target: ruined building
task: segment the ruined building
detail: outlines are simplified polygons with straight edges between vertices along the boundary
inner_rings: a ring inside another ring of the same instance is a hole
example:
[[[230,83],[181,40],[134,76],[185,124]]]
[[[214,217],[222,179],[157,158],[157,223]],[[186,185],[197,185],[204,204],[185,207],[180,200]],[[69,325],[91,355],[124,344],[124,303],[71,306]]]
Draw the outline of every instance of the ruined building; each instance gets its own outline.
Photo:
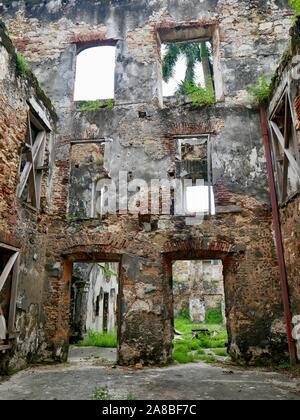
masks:
[[[235,360],[250,363],[284,360],[288,353],[286,327],[281,296],[280,274],[274,230],[260,113],[258,106],[250,104],[247,89],[258,77],[275,71],[288,45],[292,13],[285,0],[192,0],[182,1],[152,0],[87,0],[13,1],[1,0],[0,7],[1,24],[0,35],[0,298],[1,307],[0,371],[23,367],[30,362],[65,361],[68,353],[72,307],[72,276],[74,264],[112,263],[118,266],[118,363],[124,365],[141,364],[166,364],[172,360],[173,314],[172,263],[182,260],[222,260],[229,345],[228,351]],[[292,56],[288,56],[278,72],[274,99],[268,112],[277,149],[277,184],[282,188],[279,202],[291,314],[293,320],[300,314],[299,179],[299,94],[297,81],[291,82]],[[212,46],[215,104],[199,106],[188,96],[163,97],[161,45],[195,41],[209,42]],[[115,47],[115,85],[113,101],[99,101],[91,107],[73,100],[77,57],[83,50],[95,47]],[[152,180],[166,180],[181,186],[186,178],[203,180],[209,197],[204,218],[178,210],[179,200],[174,190],[165,195],[165,186],[157,187],[163,196],[156,203],[144,192]],[[104,205],[116,194],[116,205]],[[129,200],[119,193],[125,190]],[[135,180],[143,180],[142,188]]]

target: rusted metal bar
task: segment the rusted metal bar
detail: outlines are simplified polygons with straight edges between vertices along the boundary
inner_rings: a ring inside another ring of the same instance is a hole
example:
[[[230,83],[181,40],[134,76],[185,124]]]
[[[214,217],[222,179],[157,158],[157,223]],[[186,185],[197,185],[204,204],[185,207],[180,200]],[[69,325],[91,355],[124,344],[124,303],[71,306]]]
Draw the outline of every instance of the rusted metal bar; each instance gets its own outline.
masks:
[[[292,366],[296,365],[297,361],[295,343],[292,334],[292,319],[289,296],[288,284],[282,236],[280,218],[278,204],[272,160],[266,112],[265,105],[261,103],[260,107],[261,117],[261,124],[266,156],[268,177],[271,199],[273,219],[278,259],[280,274],[281,293],[283,302],[287,333],[290,361]]]

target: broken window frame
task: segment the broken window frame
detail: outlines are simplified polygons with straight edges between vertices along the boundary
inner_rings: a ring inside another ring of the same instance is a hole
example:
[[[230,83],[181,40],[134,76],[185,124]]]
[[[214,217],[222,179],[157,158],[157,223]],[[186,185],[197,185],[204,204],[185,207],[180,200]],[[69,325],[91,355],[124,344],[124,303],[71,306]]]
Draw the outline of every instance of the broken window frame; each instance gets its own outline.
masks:
[[[44,164],[46,150],[47,136],[47,132],[42,120],[35,116],[33,108],[29,108],[27,113],[28,127],[25,141],[22,146],[22,153],[26,152],[26,163],[21,173],[21,166],[20,169],[20,181],[16,191],[17,198],[21,200],[30,207],[38,211],[40,210],[41,195],[43,171],[45,169]],[[22,200],[23,192],[28,185],[28,195],[25,200]],[[37,130],[37,134],[35,140],[33,139],[32,126]],[[20,166],[21,164],[21,158],[20,160]]]
[[[204,180],[203,186],[206,186],[208,189],[208,212],[202,212],[199,214],[203,214],[208,217],[216,215],[213,212],[213,185],[212,181],[213,177],[212,172],[211,144],[211,134],[201,134],[199,135],[177,135],[173,137],[176,142],[176,156],[175,156],[177,163],[181,164],[185,160],[182,160],[182,145],[189,140],[194,140],[206,139],[207,147],[207,180]],[[182,185],[182,197],[184,213],[186,215],[191,215],[196,213],[191,213],[187,211],[187,200],[186,196],[187,192],[184,187],[184,180],[187,179],[185,175],[184,177],[180,177]],[[190,173],[186,175],[192,176],[194,175]],[[197,179],[193,179],[193,183],[194,181]],[[196,184],[192,186],[197,186]]]
[[[197,22],[191,22],[170,26],[162,26],[158,27],[156,36],[157,40],[159,54],[159,58],[158,62],[160,79],[158,88],[159,90],[159,98],[160,106],[162,106],[165,98],[163,95],[162,60],[161,48],[163,44],[180,43],[210,42],[212,47],[213,53],[212,58],[214,93],[216,102],[221,102],[225,100],[223,79],[221,61],[220,38],[220,30],[218,24],[215,22],[211,22],[205,25],[202,25]]]
[[[2,272],[0,272],[0,291],[2,290],[10,274],[12,274],[11,289],[8,318],[6,322],[6,334],[8,339],[4,340],[5,344],[0,344],[0,351],[9,350],[12,346],[9,341],[15,337],[16,330],[15,329],[16,310],[17,298],[17,292],[19,279],[20,261],[20,249],[14,247],[0,242],[0,251],[5,249],[5,252],[12,252]]]
[[[292,196],[299,191],[300,185],[300,157],[296,127],[297,122],[294,113],[289,84],[287,83],[283,88],[282,92],[271,113],[269,119],[269,128],[271,139],[273,166],[275,174],[277,192],[279,204],[283,204],[290,198],[288,193],[289,173],[290,169],[298,178],[298,186],[297,190],[292,192]],[[282,133],[276,121],[280,111],[284,110],[284,133]]]

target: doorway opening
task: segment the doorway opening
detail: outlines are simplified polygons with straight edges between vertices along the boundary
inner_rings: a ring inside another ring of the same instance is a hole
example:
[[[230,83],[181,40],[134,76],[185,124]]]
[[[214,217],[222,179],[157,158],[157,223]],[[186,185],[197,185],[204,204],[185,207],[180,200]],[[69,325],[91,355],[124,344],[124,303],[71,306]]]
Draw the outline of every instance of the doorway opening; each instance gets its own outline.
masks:
[[[173,280],[173,299],[175,336],[173,358],[180,363],[186,363],[200,360],[211,362],[228,358],[227,348],[228,344],[228,338],[226,326],[225,297],[224,283],[223,264],[222,260],[218,259],[212,260],[192,260],[174,261],[172,266]]]
[[[115,262],[93,262],[91,263],[81,262],[79,263],[73,263],[73,270],[71,290],[70,333],[70,342],[69,361],[76,361],[93,357],[102,360],[115,363],[117,359],[118,329],[118,307],[119,285],[119,263]]]

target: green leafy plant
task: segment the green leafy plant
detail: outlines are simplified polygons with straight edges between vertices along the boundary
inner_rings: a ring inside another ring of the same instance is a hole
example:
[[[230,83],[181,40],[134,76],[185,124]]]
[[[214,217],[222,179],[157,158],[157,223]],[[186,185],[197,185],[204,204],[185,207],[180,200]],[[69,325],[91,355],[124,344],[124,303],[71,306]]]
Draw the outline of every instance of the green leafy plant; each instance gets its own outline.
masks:
[[[187,320],[190,320],[189,308],[187,307],[183,307],[185,308],[182,308],[179,314],[179,318]]]
[[[97,100],[93,101],[87,101],[80,105],[80,111],[85,112],[93,111],[97,111],[100,110],[101,104],[100,100]]]
[[[107,100],[106,100],[105,104],[105,108],[108,109],[113,109],[114,107],[114,101],[113,99],[109,99]]]
[[[103,270],[105,276],[108,277],[117,277],[118,275],[118,274],[114,272],[109,269],[109,265],[107,264],[104,265],[104,266],[100,264],[97,265]]]
[[[104,102],[98,99],[99,100],[91,101],[85,101],[85,102],[81,104],[80,109],[81,112],[89,112],[98,111],[102,108],[109,109],[113,109],[114,105],[114,101],[113,99],[109,99],[105,101]]]
[[[19,54],[17,54],[16,57],[16,62],[17,72],[18,70],[19,74],[26,75],[31,71],[29,66],[27,62],[25,57],[23,55]]]
[[[215,102],[215,95],[213,90],[214,89],[210,87],[204,88],[197,85],[193,82],[187,81],[182,83],[182,87],[184,94],[189,97],[192,101],[193,105],[198,107],[206,105],[209,106],[214,104]]]
[[[289,4],[292,9],[294,10],[297,15],[300,15],[300,0],[289,0]]]
[[[252,101],[260,103],[265,102],[267,102],[269,98],[271,93],[272,77],[268,76],[262,76],[257,79],[257,83],[248,87],[248,92],[250,97]]]
[[[209,324],[222,324],[223,322],[223,317],[221,308],[219,309],[209,309],[206,314],[206,323]]]
[[[102,387],[104,388],[96,388],[93,393],[92,398],[92,400],[112,400],[112,397],[109,392],[107,387]]]
[[[93,347],[112,348],[116,348],[117,346],[117,336],[116,334],[108,333],[100,333],[90,329],[88,331],[88,336],[85,340],[79,341],[77,345],[81,347]]]
[[[126,399],[129,401],[132,400],[132,401],[136,400],[136,397],[132,394],[130,393],[128,394]]]
[[[290,366],[290,361],[286,360],[283,360],[279,362],[278,367],[281,369],[290,369],[291,365]]]

